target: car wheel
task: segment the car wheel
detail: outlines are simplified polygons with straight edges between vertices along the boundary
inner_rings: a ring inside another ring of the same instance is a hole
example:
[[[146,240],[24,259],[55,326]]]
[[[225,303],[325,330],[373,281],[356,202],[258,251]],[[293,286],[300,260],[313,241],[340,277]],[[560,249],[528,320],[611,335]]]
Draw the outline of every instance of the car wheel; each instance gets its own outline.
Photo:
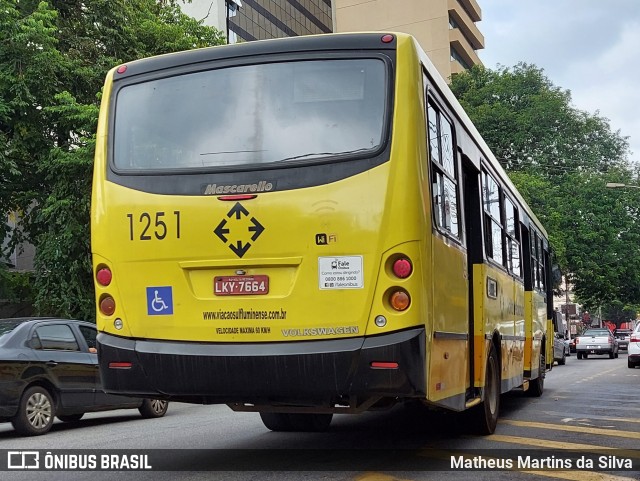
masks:
[[[84,413],[78,413],[80,414],[64,415],[58,415],[57,418],[64,422],[71,423],[77,422],[83,417]]]
[[[46,433],[50,430],[54,420],[55,414],[55,408],[53,399],[50,393],[44,387],[38,386],[33,386],[25,391],[21,398],[17,414],[12,418],[11,422],[14,428],[19,434],[27,436],[41,435]]]
[[[168,401],[159,400],[155,399],[151,400],[146,398],[138,409],[143,418],[158,418],[162,417],[166,414],[168,407]]]
[[[576,354],[578,360],[581,360],[582,358],[582,353],[578,352]]]

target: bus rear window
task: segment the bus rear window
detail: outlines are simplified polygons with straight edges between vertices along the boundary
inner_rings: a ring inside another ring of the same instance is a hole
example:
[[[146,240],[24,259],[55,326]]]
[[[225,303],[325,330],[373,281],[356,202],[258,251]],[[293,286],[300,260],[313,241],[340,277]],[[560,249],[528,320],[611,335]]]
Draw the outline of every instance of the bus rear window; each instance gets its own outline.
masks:
[[[173,76],[125,86],[117,91],[114,123],[113,166],[120,171],[139,171],[175,169],[258,168],[277,163],[308,161],[330,157],[344,158],[378,150],[383,145],[387,92],[386,66],[380,59],[335,59],[330,60],[296,61],[230,67]]]

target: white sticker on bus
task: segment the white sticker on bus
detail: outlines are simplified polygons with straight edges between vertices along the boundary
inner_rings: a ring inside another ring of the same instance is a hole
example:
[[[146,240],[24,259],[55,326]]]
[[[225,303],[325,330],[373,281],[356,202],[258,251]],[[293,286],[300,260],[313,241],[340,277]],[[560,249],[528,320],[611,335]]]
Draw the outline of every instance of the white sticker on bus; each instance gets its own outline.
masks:
[[[363,278],[363,256],[340,256],[336,257],[319,257],[319,289],[360,289],[364,287]]]

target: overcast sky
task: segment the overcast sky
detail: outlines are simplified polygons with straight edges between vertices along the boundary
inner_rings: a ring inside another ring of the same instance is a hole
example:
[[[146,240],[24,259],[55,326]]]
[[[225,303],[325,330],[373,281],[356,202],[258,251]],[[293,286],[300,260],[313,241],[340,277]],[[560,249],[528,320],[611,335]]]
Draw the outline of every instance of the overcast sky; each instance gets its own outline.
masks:
[[[540,67],[553,84],[571,92],[574,107],[592,114],[599,110],[600,115],[609,119],[613,132],[620,130],[621,135],[628,137],[632,153],[631,160],[640,163],[640,0],[477,0],[482,12],[482,21],[477,25],[485,38],[485,49],[480,51],[479,55],[485,66],[494,69],[498,64],[510,67],[521,61]]]

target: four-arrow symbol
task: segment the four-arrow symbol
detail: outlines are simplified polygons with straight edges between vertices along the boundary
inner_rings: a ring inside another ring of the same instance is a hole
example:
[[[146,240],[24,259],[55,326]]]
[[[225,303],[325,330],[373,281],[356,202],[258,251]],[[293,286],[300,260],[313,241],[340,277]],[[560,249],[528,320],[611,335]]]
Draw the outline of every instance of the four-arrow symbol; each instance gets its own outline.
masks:
[[[241,259],[251,246],[249,242],[245,244],[240,240],[229,243],[228,247]],[[249,213],[238,201],[227,214],[227,218],[231,219],[235,216],[235,220],[239,220],[244,216],[249,216]],[[230,234],[230,229],[226,228],[227,224],[227,220],[223,219],[214,230],[215,235],[219,238],[227,245],[228,239],[227,235]],[[255,217],[251,217],[250,221],[252,225],[247,228],[250,233],[252,232],[251,240],[254,241],[260,236],[265,229]]]

